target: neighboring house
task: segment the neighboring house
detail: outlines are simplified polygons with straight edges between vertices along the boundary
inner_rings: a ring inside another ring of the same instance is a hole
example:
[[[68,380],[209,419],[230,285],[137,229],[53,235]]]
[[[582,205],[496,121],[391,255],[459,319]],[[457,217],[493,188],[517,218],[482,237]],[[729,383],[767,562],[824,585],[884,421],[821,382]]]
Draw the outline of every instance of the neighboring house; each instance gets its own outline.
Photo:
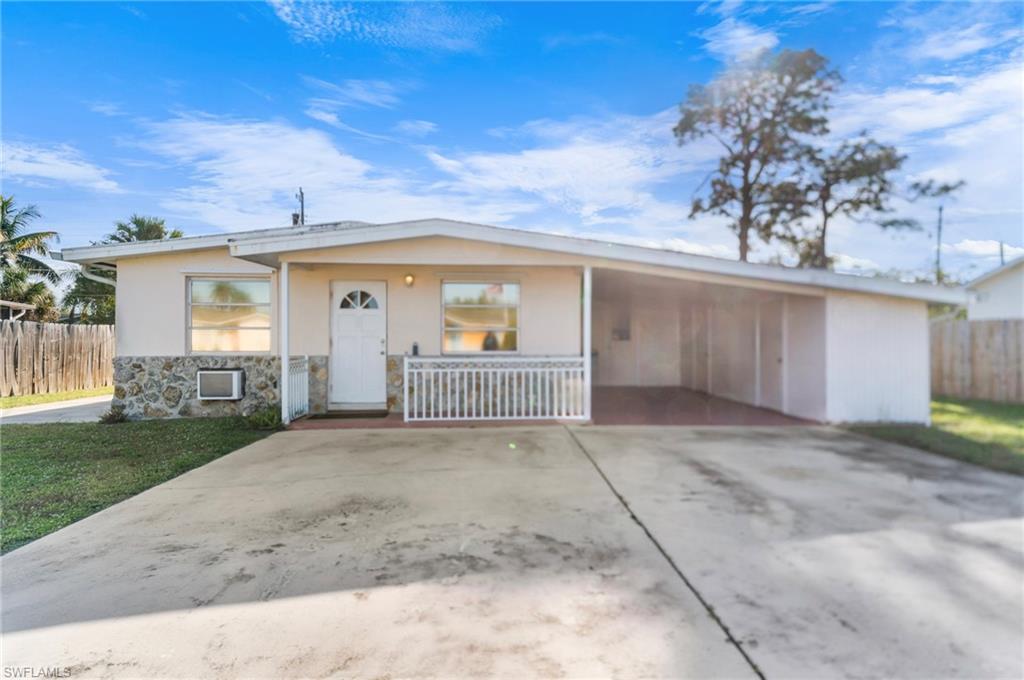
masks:
[[[27,313],[35,309],[36,305],[25,303],[21,303],[12,301],[0,300],[0,319],[15,320],[22,318]]]
[[[385,224],[338,223],[65,250],[66,260],[117,269],[115,398],[133,418],[246,412],[280,400],[286,419],[307,411],[391,409],[414,419],[589,418],[597,385],[672,386],[700,391],[818,421],[929,421],[928,303],[966,304],[965,290],[749,263],[586,239],[436,219]],[[244,369],[246,382],[240,402],[198,400],[197,369]],[[289,380],[279,381],[281,357],[289,357]]]
[[[1024,255],[978,277],[965,285],[971,295],[968,304],[967,311],[969,320],[999,320],[1024,318]]]

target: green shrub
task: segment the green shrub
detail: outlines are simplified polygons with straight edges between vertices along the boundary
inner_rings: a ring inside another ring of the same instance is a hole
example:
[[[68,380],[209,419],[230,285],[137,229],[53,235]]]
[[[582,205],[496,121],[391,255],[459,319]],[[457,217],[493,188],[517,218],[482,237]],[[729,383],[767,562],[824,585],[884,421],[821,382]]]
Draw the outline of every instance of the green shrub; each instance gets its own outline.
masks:
[[[99,417],[99,422],[105,424],[114,424],[126,422],[127,418],[125,411],[124,406],[120,405],[114,405]]]
[[[283,425],[281,418],[280,406],[270,406],[254,412],[247,416],[247,421],[250,427],[257,430],[274,430],[281,429]]]

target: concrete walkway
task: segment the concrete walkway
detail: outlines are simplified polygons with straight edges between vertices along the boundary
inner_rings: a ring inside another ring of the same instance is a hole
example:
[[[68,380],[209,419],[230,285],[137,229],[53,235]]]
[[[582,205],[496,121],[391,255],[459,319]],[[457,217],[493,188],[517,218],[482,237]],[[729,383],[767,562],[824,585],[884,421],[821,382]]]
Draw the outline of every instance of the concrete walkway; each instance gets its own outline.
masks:
[[[110,409],[111,395],[99,396],[5,409],[0,410],[0,424],[30,424],[68,422],[95,422],[105,412]]]

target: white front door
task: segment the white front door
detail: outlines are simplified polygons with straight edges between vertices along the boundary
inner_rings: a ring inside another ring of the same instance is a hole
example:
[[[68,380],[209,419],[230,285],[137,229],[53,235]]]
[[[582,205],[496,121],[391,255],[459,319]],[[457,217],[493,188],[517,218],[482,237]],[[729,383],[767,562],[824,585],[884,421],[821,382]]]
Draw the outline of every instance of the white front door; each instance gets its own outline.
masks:
[[[334,281],[331,285],[331,328],[330,403],[345,408],[386,408],[386,378],[387,340],[386,283],[381,281]]]

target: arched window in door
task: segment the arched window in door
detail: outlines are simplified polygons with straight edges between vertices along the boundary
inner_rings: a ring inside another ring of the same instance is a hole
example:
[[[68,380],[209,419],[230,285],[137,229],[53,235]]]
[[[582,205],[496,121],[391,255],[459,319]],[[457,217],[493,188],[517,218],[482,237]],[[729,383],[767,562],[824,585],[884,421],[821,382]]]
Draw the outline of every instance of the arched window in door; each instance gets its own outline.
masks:
[[[376,300],[372,295],[365,291],[360,290],[356,290],[346,294],[340,305],[340,309],[378,309],[378,304]]]

